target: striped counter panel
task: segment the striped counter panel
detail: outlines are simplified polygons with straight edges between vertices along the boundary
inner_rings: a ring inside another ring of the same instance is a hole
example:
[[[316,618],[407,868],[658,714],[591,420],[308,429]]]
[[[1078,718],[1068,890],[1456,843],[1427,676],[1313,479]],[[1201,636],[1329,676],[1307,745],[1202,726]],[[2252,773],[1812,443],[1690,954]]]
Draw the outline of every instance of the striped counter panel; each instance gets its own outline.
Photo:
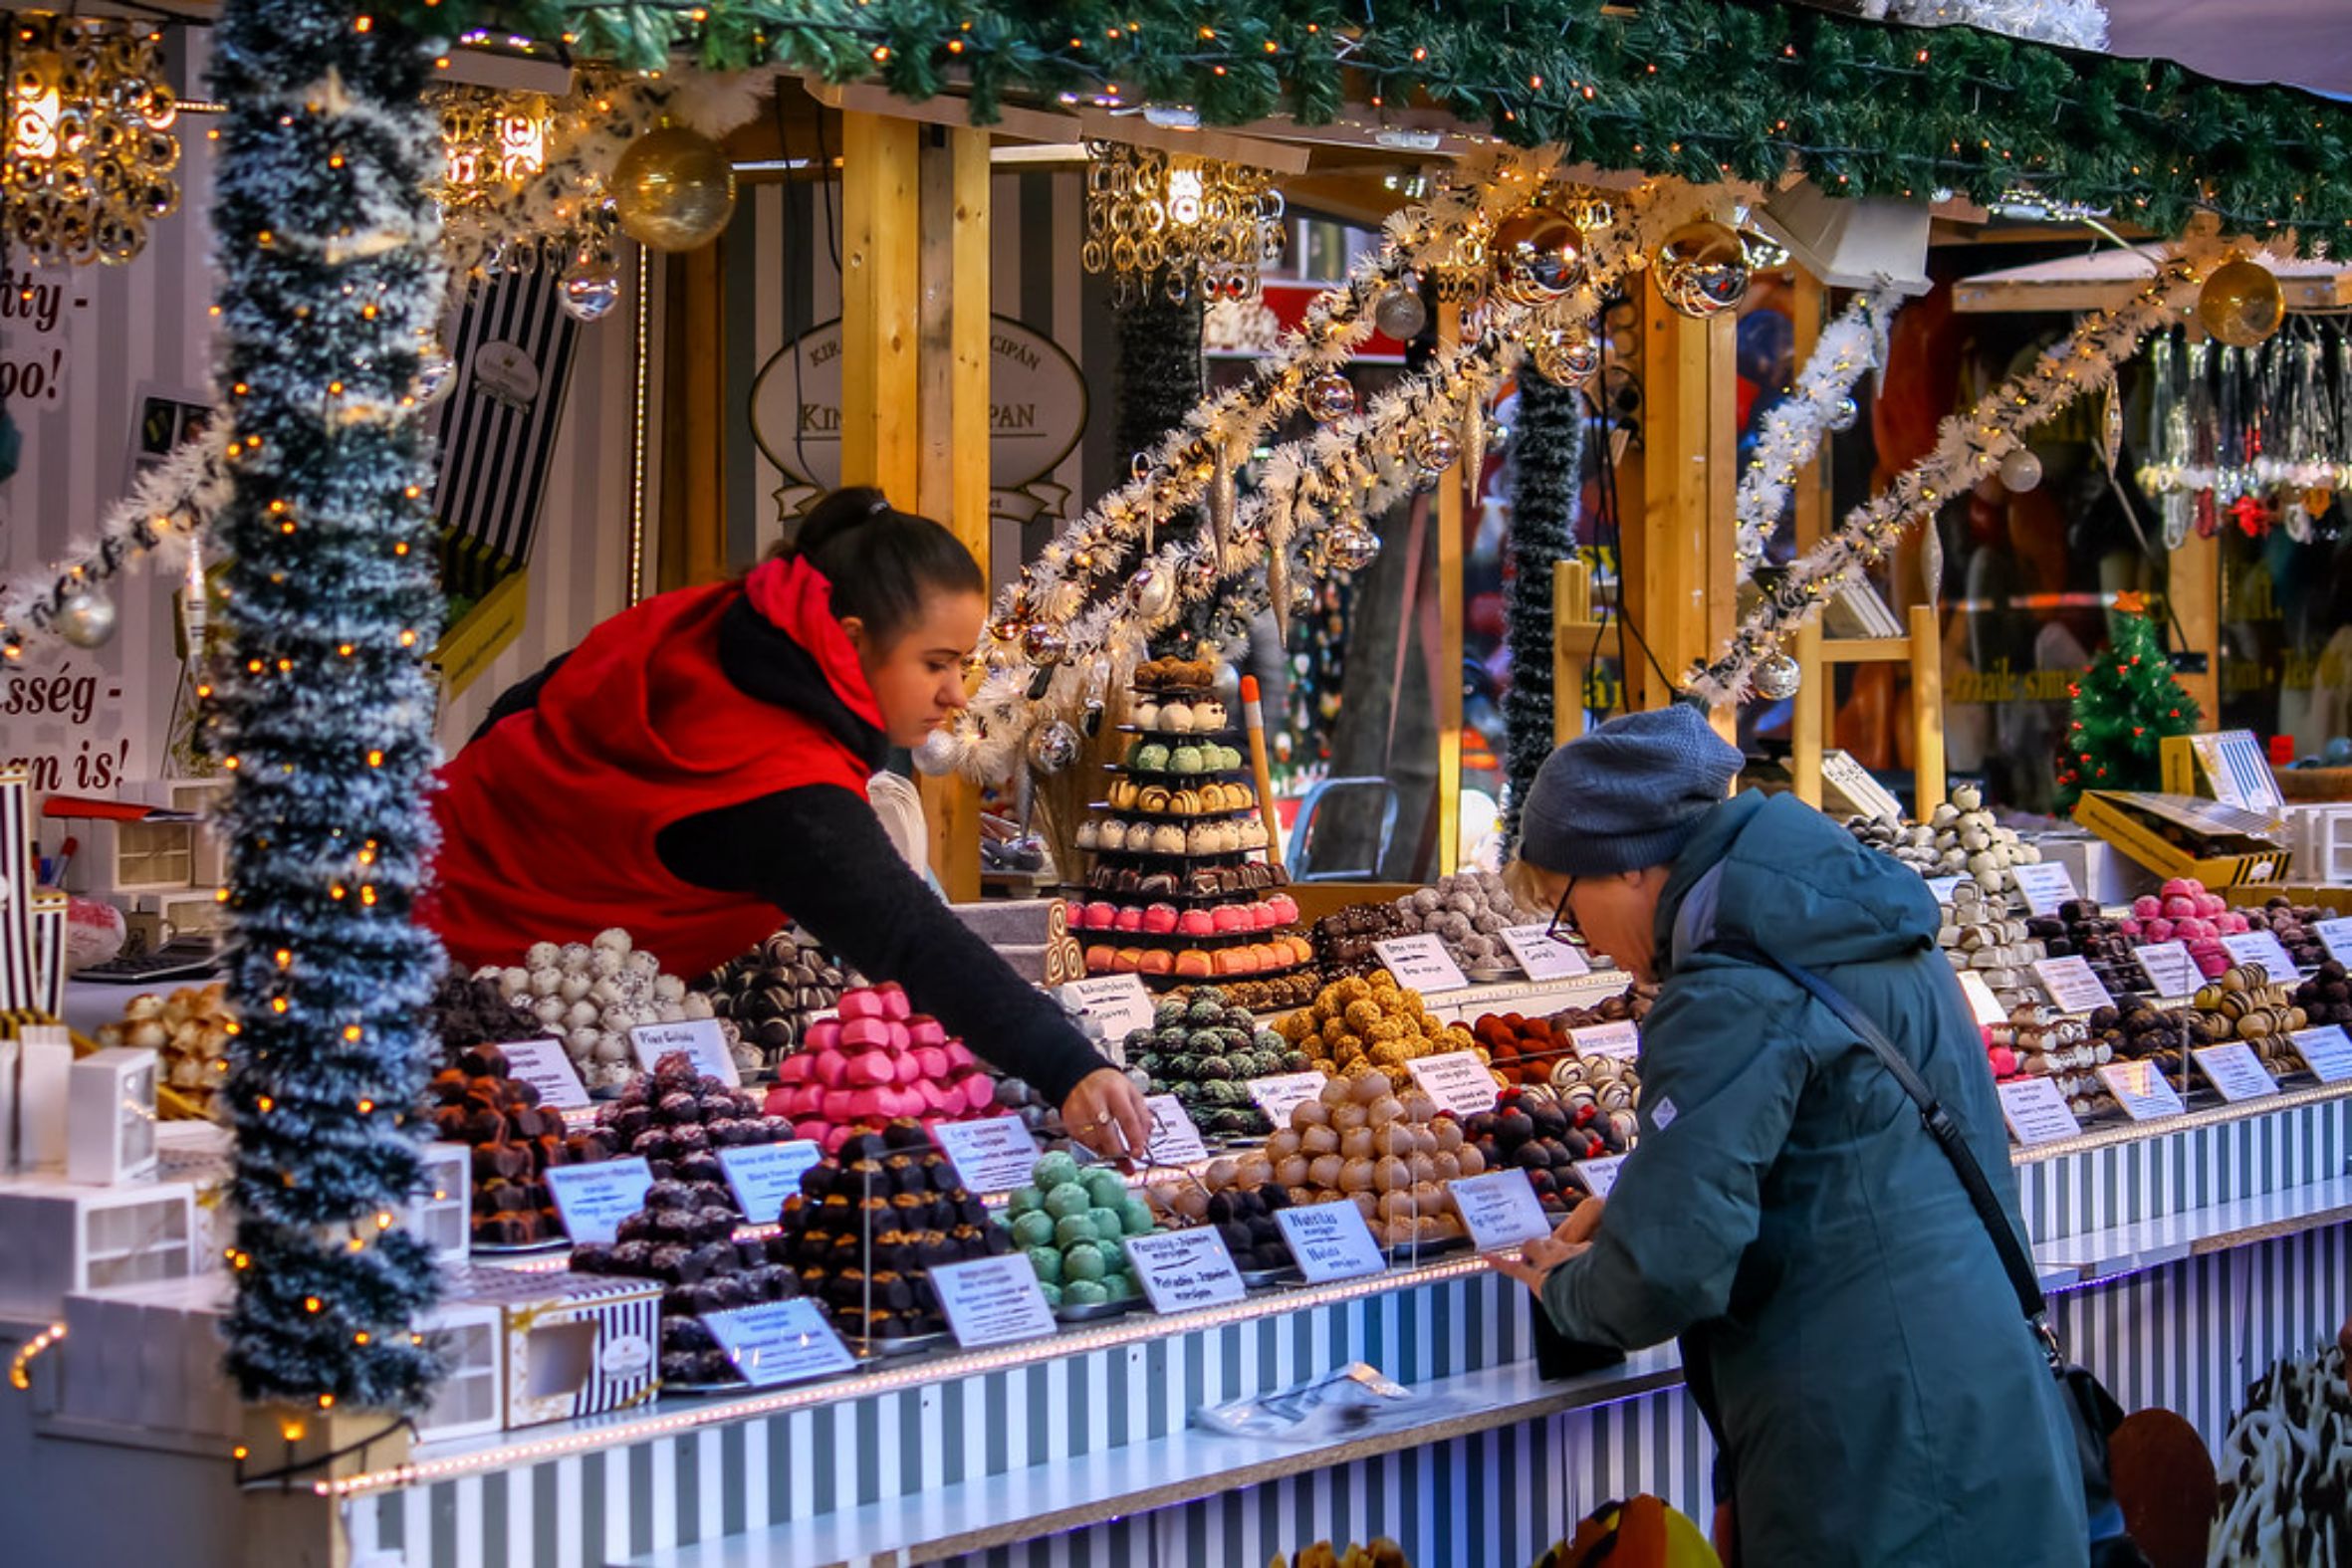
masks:
[[[2184,1129],[2019,1161],[2016,1173],[2027,1233],[2036,1243],[2083,1234],[2229,1201],[2307,1185],[2352,1171],[2352,1098],[2334,1097],[2239,1119],[2218,1120]]]

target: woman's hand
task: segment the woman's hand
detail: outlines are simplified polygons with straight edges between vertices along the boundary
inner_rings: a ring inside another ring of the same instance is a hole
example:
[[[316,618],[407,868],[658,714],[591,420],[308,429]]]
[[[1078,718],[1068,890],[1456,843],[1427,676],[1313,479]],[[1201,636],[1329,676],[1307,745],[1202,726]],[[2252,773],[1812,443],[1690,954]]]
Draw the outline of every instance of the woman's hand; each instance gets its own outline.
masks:
[[[1544,1278],[1553,1267],[1590,1249],[1591,1237],[1598,1228],[1604,1207],[1602,1199],[1586,1199],[1549,1235],[1525,1244],[1517,1258],[1496,1255],[1488,1259],[1490,1265],[1516,1279],[1540,1296]]]
[[[1061,1109],[1064,1125],[1074,1139],[1106,1158],[1130,1157],[1140,1163],[1149,1140],[1150,1114],[1139,1091],[1120,1069],[1106,1066],[1085,1076],[1064,1100]]]

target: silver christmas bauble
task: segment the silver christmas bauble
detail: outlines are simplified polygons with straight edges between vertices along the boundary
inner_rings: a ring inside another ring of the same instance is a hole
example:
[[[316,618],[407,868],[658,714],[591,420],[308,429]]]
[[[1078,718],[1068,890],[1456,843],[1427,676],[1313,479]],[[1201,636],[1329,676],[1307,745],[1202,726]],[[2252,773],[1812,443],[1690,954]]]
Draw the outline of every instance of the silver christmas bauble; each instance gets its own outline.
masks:
[[[2028,492],[2037,487],[2042,478],[2042,464],[2034,452],[2027,448],[2019,447],[2004,455],[2000,461],[1999,471],[2003,486],[2012,493]]]
[[[1844,432],[1853,429],[1861,416],[1857,401],[1850,396],[1841,396],[1831,407],[1826,416],[1826,424],[1831,431]]]
[[[1427,326],[1427,312],[1417,287],[1403,282],[1384,291],[1375,301],[1372,314],[1374,325],[1381,334],[1398,342],[1409,342],[1418,336]]]
[[[1751,679],[1758,694],[1769,700],[1778,701],[1794,696],[1801,686],[1801,667],[1793,657],[1783,652],[1775,652],[1758,663]]]
[[[567,314],[583,323],[593,323],[609,315],[620,299],[621,281],[616,267],[596,259],[582,258],[569,267],[561,279],[561,305]]]
[[[932,730],[913,750],[911,759],[916,771],[926,777],[945,777],[954,771],[961,750],[951,727]]]
[[[1737,233],[1722,223],[1701,220],[1675,231],[1658,249],[1654,273],[1662,299],[1679,314],[1692,319],[1708,319],[1735,308],[1747,294],[1750,277],[1746,247]]]
[[[1023,638],[1024,651],[1031,665],[1043,668],[1058,664],[1067,652],[1066,637],[1059,628],[1039,621],[1028,626]]]
[[[1326,555],[1332,569],[1349,572],[1359,571],[1370,565],[1377,558],[1380,548],[1379,538],[1362,524],[1352,520],[1335,524],[1324,538]]]
[[[1066,722],[1056,720],[1033,732],[1029,742],[1028,753],[1030,764],[1039,773],[1049,775],[1059,773],[1077,761],[1081,750],[1081,740],[1075,729]]]
[[[1442,428],[1426,431],[1415,444],[1413,456],[1424,478],[1434,480],[1458,462],[1462,455],[1461,443],[1451,432]]]
[[[1488,246],[1494,261],[1496,290],[1507,302],[1535,308],[1559,299],[1576,286],[1586,275],[1581,234],[1564,216],[1538,209],[1527,209],[1504,220],[1497,228]]]
[[[54,623],[61,637],[74,646],[87,649],[98,648],[111,640],[118,626],[118,607],[104,589],[94,584],[69,595],[60,604]]]
[[[1334,371],[1322,374],[1309,383],[1304,394],[1304,405],[1308,413],[1318,421],[1328,423],[1346,418],[1355,412],[1357,401],[1354,387],[1345,375]]]
[[[1152,566],[1142,566],[1134,573],[1129,586],[1130,597],[1137,613],[1148,619],[1155,619],[1168,611],[1174,604],[1175,582],[1170,573]]]
[[[1588,332],[1573,328],[1550,328],[1534,336],[1529,342],[1529,352],[1535,369],[1547,380],[1557,385],[1573,386],[1582,384],[1600,369],[1603,357],[1601,344]]]

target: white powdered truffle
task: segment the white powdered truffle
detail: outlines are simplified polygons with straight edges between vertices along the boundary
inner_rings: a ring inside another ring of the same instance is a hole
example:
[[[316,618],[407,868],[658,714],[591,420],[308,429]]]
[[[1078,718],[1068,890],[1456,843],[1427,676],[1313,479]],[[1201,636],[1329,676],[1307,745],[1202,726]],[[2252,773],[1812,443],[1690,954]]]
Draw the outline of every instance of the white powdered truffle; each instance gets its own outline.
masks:
[[[565,1017],[569,1027],[578,1028],[595,1026],[599,1017],[599,1009],[592,1004],[583,1000],[572,1004]]]
[[[682,1007],[685,1018],[692,1020],[709,1018],[715,1016],[711,998],[701,993],[690,993],[683,999]]]
[[[588,999],[593,982],[587,974],[575,974],[567,973],[560,984],[558,994],[566,1003],[578,1003]]]
[[[653,995],[658,1002],[673,1003],[682,1001],[686,993],[685,981],[676,975],[658,975],[653,982]]]
[[[529,989],[533,995],[543,998],[551,998],[558,995],[564,977],[561,969],[552,963],[547,965],[535,966],[529,973]]]
[[[625,962],[625,973],[649,978],[659,973],[660,965],[656,956],[648,952],[639,950],[628,953]]]
[[[591,976],[600,979],[612,977],[620,973],[624,963],[624,955],[610,948],[598,947],[590,953],[588,971]]]
[[[598,1030],[592,1027],[572,1028],[566,1035],[564,1042],[568,1054],[578,1059],[586,1059],[593,1054],[601,1037]]]
[[[600,1063],[625,1064],[631,1058],[631,1049],[627,1038],[620,1033],[604,1032],[599,1034],[592,1050],[593,1058]]]
[[[560,997],[546,997],[538,1000],[531,1009],[543,1024],[560,1025],[565,1023],[570,1008]]]
[[[562,952],[556,944],[542,941],[534,944],[526,951],[525,966],[532,971],[553,968],[559,964]]]
[[[613,927],[599,932],[593,939],[593,947],[598,950],[609,950],[625,956],[633,949],[633,941],[629,933],[623,928]]]
[[[665,1002],[658,1005],[654,1010],[654,1021],[660,1023],[675,1023],[683,1021],[686,1016],[682,1004]]]

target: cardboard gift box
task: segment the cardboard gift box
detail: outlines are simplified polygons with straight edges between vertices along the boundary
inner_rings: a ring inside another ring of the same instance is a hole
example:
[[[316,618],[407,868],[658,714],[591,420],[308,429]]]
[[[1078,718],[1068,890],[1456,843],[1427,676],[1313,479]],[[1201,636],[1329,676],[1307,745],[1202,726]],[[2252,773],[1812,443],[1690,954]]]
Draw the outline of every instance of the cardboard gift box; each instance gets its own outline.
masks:
[[[655,1385],[662,1287],[658,1281],[476,1265],[451,1271],[447,1304],[497,1306],[503,1315],[506,1365],[505,1426],[510,1429],[597,1414],[627,1407],[650,1397]]]
[[[2075,810],[2076,821],[2161,877],[2196,878],[2212,889],[2282,879],[2288,872],[2292,850],[2275,836],[2276,820],[2214,800],[2182,795],[2091,790],[2082,796]]]
[[[196,1250],[195,1189],[189,1183],[168,1181],[111,1187],[81,1186],[58,1180],[19,1176],[0,1179],[0,1234],[9,1238],[0,1251],[0,1316],[55,1321],[70,1294],[117,1286],[185,1278],[201,1271],[205,1263]]]

